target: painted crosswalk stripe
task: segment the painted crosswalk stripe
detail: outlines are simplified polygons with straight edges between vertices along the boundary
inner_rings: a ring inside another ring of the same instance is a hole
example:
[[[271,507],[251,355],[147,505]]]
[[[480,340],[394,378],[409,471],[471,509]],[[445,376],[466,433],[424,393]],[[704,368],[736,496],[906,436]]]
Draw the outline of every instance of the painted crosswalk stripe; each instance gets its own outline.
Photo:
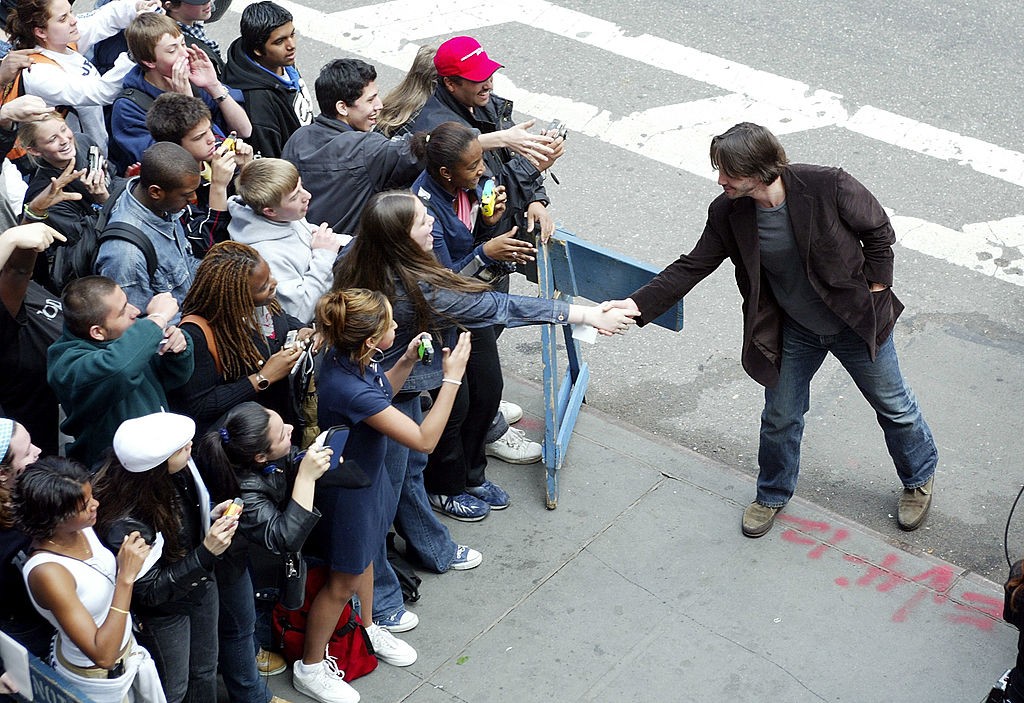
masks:
[[[474,0],[398,0],[327,13],[285,0],[277,0],[294,14],[296,30],[302,35],[398,70],[407,70],[418,48],[416,40],[463,33],[507,23],[519,23],[705,84],[728,94],[616,116],[600,106],[521,88],[501,72],[495,78],[495,91],[514,100],[519,111],[542,118],[558,115],[575,131],[638,155],[706,178],[715,178],[707,160],[709,138],[741,120],[759,122],[781,135],[835,126],[894,147],[971,168],[981,174],[1024,187],[1024,154],[971,137],[947,131],[868,105],[848,109],[840,95],[647,34],[630,35],[614,23],[543,0],[516,0],[484,4]],[[905,213],[893,213],[893,223],[902,244],[930,256],[1024,287],[1024,217],[993,213],[998,219],[951,229]],[[232,11],[240,12],[248,2],[233,3]]]

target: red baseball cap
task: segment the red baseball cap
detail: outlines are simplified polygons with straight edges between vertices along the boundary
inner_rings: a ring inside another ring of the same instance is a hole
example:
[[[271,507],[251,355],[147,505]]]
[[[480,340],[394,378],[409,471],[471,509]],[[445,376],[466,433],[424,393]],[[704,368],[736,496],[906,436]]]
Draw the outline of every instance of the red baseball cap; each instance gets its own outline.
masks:
[[[458,76],[473,82],[484,82],[499,69],[504,66],[490,59],[477,40],[468,36],[459,36],[448,40],[439,46],[434,58],[434,64],[439,76]]]

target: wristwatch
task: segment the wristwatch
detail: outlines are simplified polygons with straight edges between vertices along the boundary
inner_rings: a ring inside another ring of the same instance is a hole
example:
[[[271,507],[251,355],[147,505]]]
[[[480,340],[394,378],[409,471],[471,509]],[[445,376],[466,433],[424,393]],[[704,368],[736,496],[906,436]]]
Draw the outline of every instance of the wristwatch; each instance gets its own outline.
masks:
[[[256,386],[258,390],[262,391],[267,389],[270,385],[270,381],[261,372],[257,372],[256,376],[257,382]]]

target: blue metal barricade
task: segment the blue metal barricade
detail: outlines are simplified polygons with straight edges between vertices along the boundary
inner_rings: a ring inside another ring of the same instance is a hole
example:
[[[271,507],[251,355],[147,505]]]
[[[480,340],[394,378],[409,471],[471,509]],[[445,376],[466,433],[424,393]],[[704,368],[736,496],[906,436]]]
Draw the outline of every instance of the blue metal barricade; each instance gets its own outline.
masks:
[[[574,297],[583,297],[596,302],[624,298],[653,278],[660,270],[619,253],[578,238],[559,227],[549,242],[538,246],[537,268],[540,297],[564,299],[571,303]],[[547,482],[546,507],[551,510],[558,506],[558,475],[568,450],[569,441],[585,395],[590,376],[589,366],[582,358],[578,342],[572,336],[570,326],[562,326],[567,355],[567,371],[559,380],[556,330],[554,324],[542,327],[542,352],[544,368],[545,412],[545,434],[543,448]],[[683,304],[682,300],[652,323],[676,331],[683,329]]]

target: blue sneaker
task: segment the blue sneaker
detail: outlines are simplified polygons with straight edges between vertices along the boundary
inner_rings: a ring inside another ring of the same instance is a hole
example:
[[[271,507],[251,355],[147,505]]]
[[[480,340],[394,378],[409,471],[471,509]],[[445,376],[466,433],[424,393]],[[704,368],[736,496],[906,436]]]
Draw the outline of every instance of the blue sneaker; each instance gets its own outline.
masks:
[[[455,557],[450,566],[450,569],[457,570],[467,570],[477,567],[482,561],[482,554],[476,550],[464,545],[458,545]]]
[[[486,479],[482,485],[475,487],[467,487],[467,492],[488,504],[492,510],[502,510],[507,508],[510,504],[510,498],[507,492],[503,490],[500,486]]]
[[[388,630],[393,633],[402,633],[413,629],[418,625],[419,619],[417,615],[402,607],[388,617],[374,620],[374,624]]]
[[[467,493],[463,493],[455,496],[436,494],[428,494],[428,499],[433,510],[454,519],[466,522],[474,522],[482,520],[489,514],[491,507],[487,502]]]

